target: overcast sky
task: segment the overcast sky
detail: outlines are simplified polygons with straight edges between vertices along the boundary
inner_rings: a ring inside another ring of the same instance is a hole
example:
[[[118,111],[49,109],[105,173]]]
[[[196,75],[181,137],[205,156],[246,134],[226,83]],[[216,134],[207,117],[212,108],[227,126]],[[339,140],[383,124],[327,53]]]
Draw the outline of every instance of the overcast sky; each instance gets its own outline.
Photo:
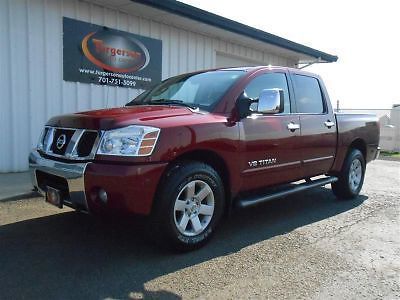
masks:
[[[337,55],[340,59],[336,63],[316,65],[305,69],[320,74],[323,78],[328,89],[333,105],[339,99],[341,108],[391,108],[393,103],[400,103],[400,77],[398,73],[400,69],[400,0],[361,1],[341,0],[332,1],[310,0],[300,0],[259,1],[253,0],[239,1],[227,0],[184,0],[183,2],[225,17],[331,54]]]

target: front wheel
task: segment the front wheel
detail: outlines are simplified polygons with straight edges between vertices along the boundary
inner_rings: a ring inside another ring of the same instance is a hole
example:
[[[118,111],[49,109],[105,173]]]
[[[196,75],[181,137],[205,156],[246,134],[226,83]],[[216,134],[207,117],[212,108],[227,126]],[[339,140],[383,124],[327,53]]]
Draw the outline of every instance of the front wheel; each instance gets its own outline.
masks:
[[[357,149],[351,149],[343,165],[338,181],[332,184],[332,190],[335,195],[340,199],[352,199],[356,197],[359,193],[362,187],[364,180],[366,166],[365,159],[362,153]]]
[[[158,236],[170,245],[181,250],[189,250],[197,248],[205,244],[211,237],[221,217],[224,206],[224,189],[222,181],[217,172],[209,165],[199,162],[181,162],[172,167],[165,177],[157,197],[153,214],[153,225],[158,233]]]

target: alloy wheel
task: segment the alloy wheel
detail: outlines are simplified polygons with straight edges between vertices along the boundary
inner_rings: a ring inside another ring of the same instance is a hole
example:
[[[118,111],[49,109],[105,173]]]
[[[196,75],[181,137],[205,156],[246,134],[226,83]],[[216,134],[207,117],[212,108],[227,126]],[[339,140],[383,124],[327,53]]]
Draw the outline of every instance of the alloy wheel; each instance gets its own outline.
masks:
[[[176,227],[179,231],[181,233],[186,236],[195,236],[203,232],[211,222],[214,212],[215,205],[214,194],[210,186],[205,182],[201,180],[193,180],[186,184],[179,193],[175,201],[174,210],[174,219]]]

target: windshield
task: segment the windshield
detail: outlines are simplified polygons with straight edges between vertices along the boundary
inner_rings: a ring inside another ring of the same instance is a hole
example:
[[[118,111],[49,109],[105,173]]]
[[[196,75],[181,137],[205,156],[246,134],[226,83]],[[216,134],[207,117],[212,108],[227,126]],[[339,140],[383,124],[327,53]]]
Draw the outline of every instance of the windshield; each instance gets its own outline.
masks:
[[[200,73],[182,75],[170,78],[162,82],[150,90],[141,94],[135,99],[127,104],[127,106],[148,104],[155,105],[159,104],[188,106],[194,109],[197,108],[208,111],[211,111],[227,91],[245,72],[236,70],[232,71],[228,70],[220,70],[216,71],[211,71]]]

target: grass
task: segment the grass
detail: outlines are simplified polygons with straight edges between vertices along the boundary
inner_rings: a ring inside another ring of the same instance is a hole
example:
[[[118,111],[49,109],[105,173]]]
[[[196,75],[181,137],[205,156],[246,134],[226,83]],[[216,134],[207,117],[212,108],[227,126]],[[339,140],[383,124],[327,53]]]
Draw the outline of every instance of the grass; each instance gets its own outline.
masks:
[[[380,154],[380,155],[384,156],[393,157],[400,158],[400,152],[385,151],[381,151]]]

